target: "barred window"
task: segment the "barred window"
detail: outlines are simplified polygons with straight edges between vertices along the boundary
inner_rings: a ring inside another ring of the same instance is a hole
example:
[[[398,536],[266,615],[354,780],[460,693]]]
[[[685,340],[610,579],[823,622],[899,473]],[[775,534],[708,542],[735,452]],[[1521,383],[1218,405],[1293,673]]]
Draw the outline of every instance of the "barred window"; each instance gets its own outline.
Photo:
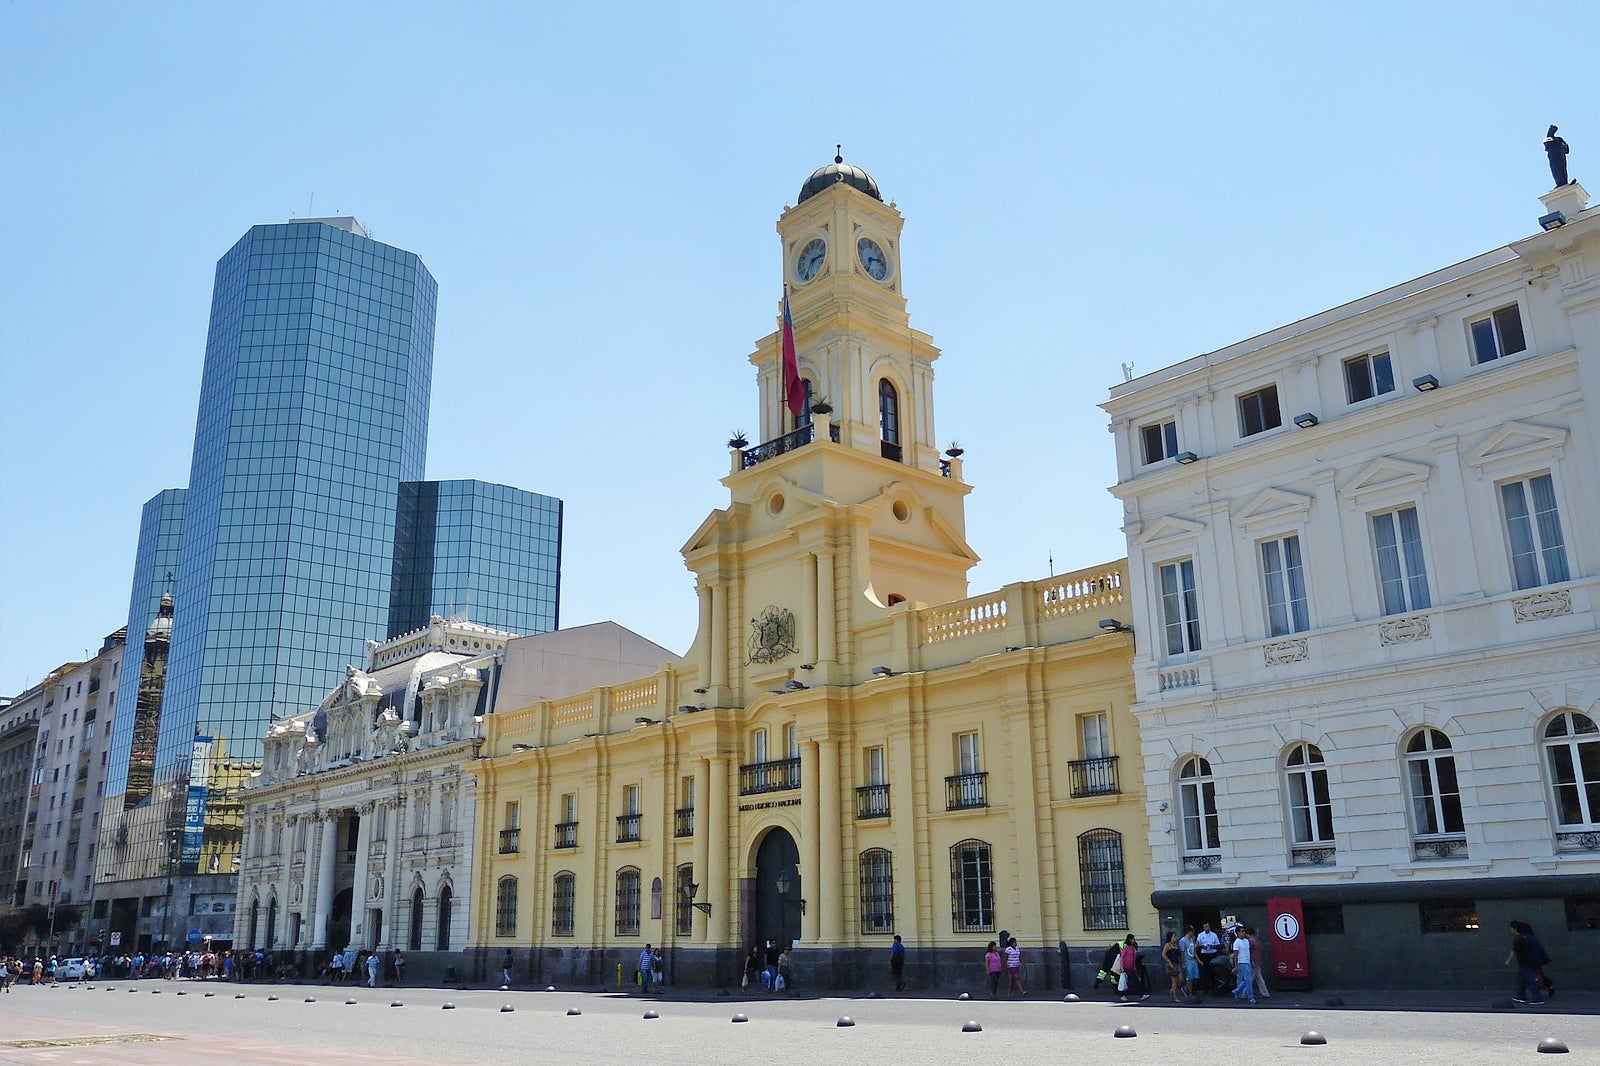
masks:
[[[954,932],[993,932],[995,924],[991,847],[981,840],[967,839],[951,847],[952,897],[952,927]]]
[[[861,904],[861,932],[865,934],[888,934],[893,932],[893,881],[891,852],[883,849],[870,849],[860,854],[859,865]]]
[[[636,936],[640,933],[641,875],[638,868],[629,867],[619,870],[616,876],[616,893],[614,930],[617,936]]]
[[[552,936],[574,936],[575,887],[575,875],[570,872],[561,872],[555,876],[552,897]]]
[[[693,864],[684,864],[677,867],[676,873],[674,898],[675,902],[675,931],[680,936],[692,935],[694,910],[692,906],[693,878]]]
[[[495,931],[497,936],[515,936],[516,928],[517,894],[518,890],[517,879],[511,875],[499,879],[496,896],[496,908]]]
[[[1084,930],[1124,930],[1128,928],[1126,886],[1121,833],[1102,828],[1088,831],[1078,836],[1080,881]]]

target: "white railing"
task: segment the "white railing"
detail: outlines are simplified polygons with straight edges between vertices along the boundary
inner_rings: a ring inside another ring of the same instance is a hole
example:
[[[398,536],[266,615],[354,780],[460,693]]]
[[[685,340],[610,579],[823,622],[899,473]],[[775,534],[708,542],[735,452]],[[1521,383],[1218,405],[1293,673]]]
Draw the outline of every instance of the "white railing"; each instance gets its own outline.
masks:
[[[961,603],[922,612],[922,640],[926,645],[1004,629],[1007,624],[1007,604],[1003,594],[994,594]]]
[[[1082,571],[1035,583],[1035,601],[1038,618],[1042,620],[1087,611],[1101,610],[1124,602],[1123,574],[1120,569],[1103,569]]]
[[[612,703],[614,711],[621,713],[655,706],[659,690],[659,682],[655,677],[643,681],[614,689]]]

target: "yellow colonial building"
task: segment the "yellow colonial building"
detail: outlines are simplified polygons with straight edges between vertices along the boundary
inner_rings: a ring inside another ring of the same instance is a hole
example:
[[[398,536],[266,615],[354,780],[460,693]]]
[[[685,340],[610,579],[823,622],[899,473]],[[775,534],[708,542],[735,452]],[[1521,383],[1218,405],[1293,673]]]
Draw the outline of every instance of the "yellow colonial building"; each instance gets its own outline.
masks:
[[[1005,933],[1018,937],[1033,982],[1057,982],[1063,942],[1082,976],[1105,945],[1125,930],[1156,933],[1131,672],[1132,642],[1122,561],[968,598],[967,574],[978,558],[965,539],[963,461],[935,445],[932,339],[911,327],[901,284],[901,216],[866,173],[839,160],[814,172],[778,225],[805,402],[797,417],[785,402],[781,327],[755,350],[763,444],[733,443],[728,506],[711,514],[682,548],[697,581],[699,632],[685,660],[638,681],[489,715],[482,758],[470,763],[480,795],[471,928],[479,972],[496,973],[508,951],[519,978],[561,984],[611,983],[619,963],[630,976],[646,942],[663,947],[669,981],[735,985],[752,944],[791,943],[800,985],[855,988],[884,978],[892,934],[904,937],[914,984],[971,984],[981,979],[983,946]]]

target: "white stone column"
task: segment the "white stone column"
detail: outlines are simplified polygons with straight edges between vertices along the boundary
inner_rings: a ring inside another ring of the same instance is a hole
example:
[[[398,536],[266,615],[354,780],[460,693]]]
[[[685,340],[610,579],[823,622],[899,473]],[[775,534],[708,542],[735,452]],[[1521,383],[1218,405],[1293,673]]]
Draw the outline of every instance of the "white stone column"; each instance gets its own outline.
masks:
[[[818,770],[819,786],[818,809],[820,861],[818,889],[813,891],[819,912],[819,932],[823,943],[839,943],[843,941],[844,895],[845,876],[843,871],[838,827],[842,826],[840,806],[840,764],[839,741],[825,738],[818,743]]]
[[[1343,625],[1353,621],[1354,615],[1349,575],[1357,572],[1347,552],[1335,486],[1335,472],[1330,470],[1318,474],[1312,479],[1315,493],[1315,504],[1309,529],[1312,543],[1307,548],[1322,558],[1336,560],[1337,566],[1314,566],[1310,568],[1320,612],[1325,620],[1324,624]]]
[[[330,916],[333,896],[338,820],[338,811],[323,811],[315,879],[315,909],[309,943],[312,950],[319,950],[326,947],[326,926]],[[307,867],[307,889],[302,901],[303,907],[311,900],[312,879],[311,846],[308,838]]]
[[[727,681],[726,607],[727,591],[724,586],[712,585],[710,590],[711,594],[711,619],[708,635],[711,645],[710,686],[724,685]]]
[[[1437,514],[1465,516],[1469,520],[1452,523],[1450,529],[1441,531],[1453,549],[1437,554],[1440,593],[1433,598],[1439,604],[1482,598],[1484,594],[1471,518],[1473,512],[1469,505],[1458,447],[1458,438],[1452,435],[1429,443],[1436,456],[1436,471],[1443,505],[1436,510]]]
[[[292,889],[292,860],[297,818],[284,814],[280,819],[281,828],[278,837],[278,854],[282,865],[276,897],[279,918],[274,933],[278,943],[267,944],[261,939],[265,934],[265,924],[257,933],[257,944],[268,951],[281,949],[287,928]],[[261,920],[263,924],[274,895],[270,893],[261,902]],[[306,868],[310,867],[309,849],[305,860]]]
[[[368,868],[374,807],[373,803],[365,803],[359,807],[358,835],[353,880],[352,905],[352,941],[369,948],[376,947],[376,941],[365,927],[368,920],[367,903],[369,897]]]
[[[712,620],[712,593],[709,585],[702,584],[697,589],[698,611],[698,634],[701,644],[698,657],[698,686],[703,689],[708,688],[711,683],[712,655],[714,640]]]
[[[398,946],[403,942],[396,932],[400,897],[398,889],[399,853],[403,837],[401,827],[403,805],[398,797],[383,801],[384,817],[389,821],[386,846],[386,865],[382,908],[385,915],[382,946],[386,949]]]

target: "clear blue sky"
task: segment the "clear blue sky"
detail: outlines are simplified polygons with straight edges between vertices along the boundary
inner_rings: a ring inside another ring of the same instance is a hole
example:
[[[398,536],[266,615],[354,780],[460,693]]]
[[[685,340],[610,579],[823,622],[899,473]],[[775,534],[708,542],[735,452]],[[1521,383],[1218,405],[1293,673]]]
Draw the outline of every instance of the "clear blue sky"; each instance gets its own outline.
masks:
[[[1529,234],[1550,181],[1539,140],[1553,121],[1572,144],[1572,173],[1600,192],[1600,130],[1590,4],[1064,5],[889,3],[128,4],[13,1],[0,9],[0,633],[0,693],[15,693],[125,624],[140,505],[161,488],[186,485],[215,261],[250,225],[307,214],[354,213],[378,238],[420,254],[440,284],[428,476],[500,480],[567,500],[563,621],[613,619],[681,652],[691,642],[697,607],[678,549],[708,511],[723,504],[728,431],[757,429],[752,342],[772,330],[782,274],[774,220],[839,141],[907,216],[902,272],[914,322],[943,349],[936,380],[938,435],[966,445],[974,591],[1122,556],[1112,448],[1098,404],[1127,360],[1145,373]]]

